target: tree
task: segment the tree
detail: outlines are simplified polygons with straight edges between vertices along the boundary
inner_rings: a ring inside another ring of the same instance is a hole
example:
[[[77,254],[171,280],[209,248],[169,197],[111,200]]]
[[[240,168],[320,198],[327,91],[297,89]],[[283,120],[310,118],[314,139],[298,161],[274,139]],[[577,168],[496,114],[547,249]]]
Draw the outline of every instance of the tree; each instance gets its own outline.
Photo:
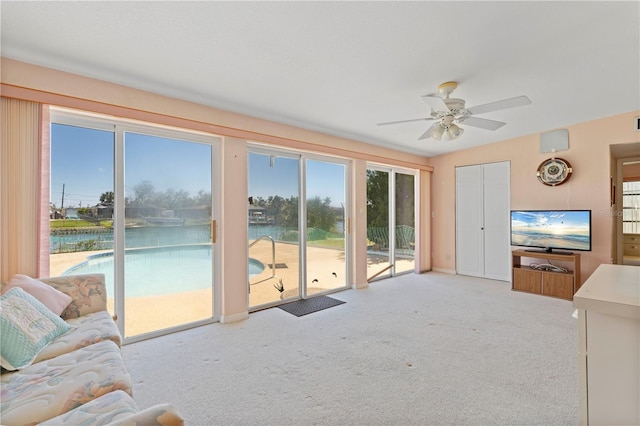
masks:
[[[307,200],[307,226],[310,228],[318,228],[326,231],[330,231],[335,227],[336,219],[335,213],[331,206],[331,198],[328,197],[323,200],[318,196]]]
[[[155,194],[154,199],[154,204],[159,207],[170,209],[175,209],[189,206],[193,204],[193,199],[189,195],[187,191],[181,189],[177,191],[171,188],[162,193]]]
[[[199,190],[194,200],[194,205],[211,205],[212,201],[212,197],[211,192],[207,192],[203,190]]]
[[[154,194],[154,186],[150,181],[146,180],[138,184],[134,188],[134,199],[132,202],[139,205],[151,204]]]
[[[109,191],[102,193],[99,200],[101,205],[110,206],[114,205],[114,195],[113,191]]]
[[[368,227],[389,227],[389,209],[388,198],[389,190],[388,183],[390,173],[368,169],[367,172],[367,219]]]
[[[396,178],[395,192],[396,194],[396,225],[405,225],[411,227],[415,227],[415,222],[414,201],[415,197],[414,192],[414,175],[401,174],[397,173]]]
[[[277,225],[285,227],[298,228],[298,197],[293,196],[288,199],[282,199],[281,203],[279,202],[277,213],[275,216]]]

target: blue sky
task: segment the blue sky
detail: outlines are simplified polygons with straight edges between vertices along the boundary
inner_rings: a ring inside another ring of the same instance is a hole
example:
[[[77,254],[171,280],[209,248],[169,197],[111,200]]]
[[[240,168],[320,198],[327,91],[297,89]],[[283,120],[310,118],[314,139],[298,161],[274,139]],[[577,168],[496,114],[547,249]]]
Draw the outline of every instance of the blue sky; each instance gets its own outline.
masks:
[[[256,197],[261,196],[266,199],[271,195],[279,195],[284,198],[298,195],[298,180],[299,168],[297,159],[282,157],[275,157],[273,168],[271,167],[269,155],[250,153],[249,158],[249,195]],[[345,170],[343,165],[312,160],[307,160],[307,198],[318,196],[322,199],[331,198],[331,206],[339,206],[345,203],[345,192],[344,188]]]
[[[102,192],[113,191],[114,148],[114,134],[110,132],[53,124],[51,128],[51,176],[50,199],[57,207],[61,207],[63,188],[64,183],[64,206],[83,206],[96,205]]]
[[[51,132],[51,201],[59,208],[61,204],[63,183],[65,187],[65,206],[75,207],[98,204],[101,193],[113,191],[114,161],[114,136],[112,132],[53,124]],[[134,186],[145,180],[152,182],[155,190],[162,192],[171,188],[176,190],[183,189],[193,196],[200,190],[211,192],[211,177],[210,173],[211,149],[209,145],[167,139],[127,132],[125,142],[125,195],[131,197]]]
[[[97,204],[102,193],[113,190],[114,162],[114,132],[104,131],[57,124],[51,124],[51,202],[60,208],[64,183],[64,207],[91,206]],[[125,143],[125,184],[126,196],[131,197],[134,186],[145,180],[152,182],[155,191],[178,190],[183,189],[193,196],[200,190],[211,192],[211,149],[210,145],[187,142],[131,133],[127,133]],[[268,155],[250,154],[249,195],[267,198],[271,195],[279,195],[285,198],[298,195],[298,160],[278,157],[271,168]],[[331,197],[333,206],[340,206],[344,201],[344,165],[308,160],[307,165],[307,197]]]
[[[512,227],[522,229],[533,229],[546,230],[560,232],[576,232],[578,231],[585,232],[589,230],[589,213],[586,211],[519,211],[512,214]]]

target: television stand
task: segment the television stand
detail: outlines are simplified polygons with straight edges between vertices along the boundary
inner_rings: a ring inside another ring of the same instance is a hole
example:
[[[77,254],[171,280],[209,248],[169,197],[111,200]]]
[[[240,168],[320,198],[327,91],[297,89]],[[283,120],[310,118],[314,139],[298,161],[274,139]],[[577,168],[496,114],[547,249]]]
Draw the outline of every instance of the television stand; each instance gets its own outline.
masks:
[[[563,254],[552,252],[521,250],[514,250],[512,253],[512,290],[525,292],[572,300],[575,293],[581,286],[580,275],[580,254]],[[544,259],[551,263],[552,261],[569,263],[568,272],[563,272],[544,270],[538,270],[530,268],[528,264],[522,264],[522,258]]]

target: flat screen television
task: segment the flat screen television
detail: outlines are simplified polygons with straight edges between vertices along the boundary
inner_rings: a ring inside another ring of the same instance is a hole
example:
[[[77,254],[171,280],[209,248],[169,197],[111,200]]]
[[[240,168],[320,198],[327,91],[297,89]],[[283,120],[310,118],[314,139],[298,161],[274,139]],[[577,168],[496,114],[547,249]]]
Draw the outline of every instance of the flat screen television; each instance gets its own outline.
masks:
[[[541,251],[550,253],[556,250],[563,252],[574,250],[581,251],[591,251],[592,238],[591,217],[591,210],[512,210],[510,215],[511,229],[511,245],[536,249],[535,251]]]

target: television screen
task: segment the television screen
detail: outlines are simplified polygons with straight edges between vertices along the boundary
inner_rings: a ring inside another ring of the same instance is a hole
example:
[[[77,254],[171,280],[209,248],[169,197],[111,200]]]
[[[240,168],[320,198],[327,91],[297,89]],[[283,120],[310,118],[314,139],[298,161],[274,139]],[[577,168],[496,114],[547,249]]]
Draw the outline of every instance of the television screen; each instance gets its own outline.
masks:
[[[511,245],[544,249],[545,251],[550,252],[554,249],[587,251],[591,251],[591,210],[513,210],[511,214]]]

